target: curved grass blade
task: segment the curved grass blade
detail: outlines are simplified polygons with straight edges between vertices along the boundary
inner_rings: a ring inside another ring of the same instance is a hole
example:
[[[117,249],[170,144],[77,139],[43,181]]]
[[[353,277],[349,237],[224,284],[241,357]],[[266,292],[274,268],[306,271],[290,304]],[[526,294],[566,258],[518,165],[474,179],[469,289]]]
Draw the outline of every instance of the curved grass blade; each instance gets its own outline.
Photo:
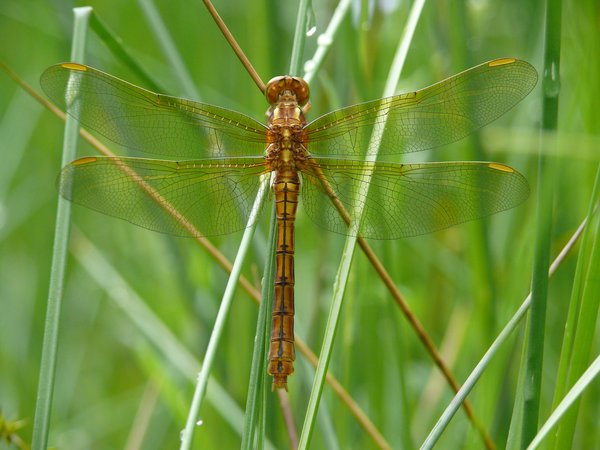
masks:
[[[600,306],[600,244],[600,220],[596,217],[596,226],[583,237],[587,239],[581,247],[576,271],[581,274],[574,284],[571,298],[573,313],[571,321],[567,323],[564,341],[568,344],[563,347],[564,357],[561,353],[561,365],[563,358],[567,360],[568,364],[560,379],[562,385],[557,385],[557,394],[575,385],[579,377],[584,371],[589,362],[594,340],[594,335],[597,328],[598,314]],[[557,432],[551,441],[552,447],[558,449],[572,446],[577,424],[577,418],[579,411],[579,401],[562,418]],[[597,173],[588,217],[590,221],[597,208],[600,191],[600,166]],[[569,333],[573,335],[572,342],[567,341]]]

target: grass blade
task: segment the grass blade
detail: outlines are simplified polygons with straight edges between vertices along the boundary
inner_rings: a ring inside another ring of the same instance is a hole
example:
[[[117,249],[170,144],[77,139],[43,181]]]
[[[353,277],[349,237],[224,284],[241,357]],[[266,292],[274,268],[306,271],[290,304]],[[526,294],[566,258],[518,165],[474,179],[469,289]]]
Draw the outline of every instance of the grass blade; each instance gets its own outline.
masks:
[[[155,5],[152,0],[137,0],[140,6],[155,35],[164,55],[169,62],[185,93],[190,98],[200,100],[200,95],[195,84],[191,77],[177,48]]]
[[[55,377],[59,327],[66,261],[70,227],[70,214],[71,206],[69,202],[61,197],[58,197],[56,220],[49,289],[39,378],[32,444],[32,449],[39,450],[47,448]],[[83,62],[90,16],[92,11],[90,7],[74,8],[74,25],[71,56],[72,61]],[[63,165],[74,159],[76,152],[79,124],[75,119],[69,116],[65,125],[62,161]]]
[[[265,416],[265,408],[264,401],[266,394],[266,378],[265,367],[270,336],[270,312],[273,298],[274,266],[275,245],[276,241],[273,236],[276,232],[276,223],[274,210],[272,214],[268,241],[271,245],[264,271],[262,286],[262,300],[259,306],[259,310],[250,376],[241,448],[249,450],[254,447],[255,433],[259,432],[258,441],[264,440],[265,428],[259,425]],[[259,398],[262,393],[262,402]]]
[[[482,358],[469,375],[455,396],[446,408],[425,440],[420,448],[423,449],[431,449],[436,443],[456,412],[467,397],[486,368],[513,331],[524,317],[531,304],[531,292],[523,302],[517,311],[505,326],[491,345]],[[553,262],[549,269],[549,277],[553,274],[564,260],[582,234],[588,220],[584,220]]]
[[[248,221],[249,226],[245,229],[222,300],[213,328],[203,364],[199,374],[188,417],[182,436],[181,449],[188,450],[191,446],[198,415],[206,389],[211,368],[215,358],[217,347],[224,329],[225,323],[233,298],[244,261],[251,243],[255,228],[257,214],[260,212],[269,186],[269,177],[264,175]]]
[[[90,18],[90,27],[118,59],[119,59],[128,67],[145,83],[146,87],[157,92],[165,92],[165,90],[159,86],[140,64],[136,61],[121,43],[121,41],[115,34],[100,18],[97,13],[93,13]]]
[[[566,384],[564,380],[564,373],[560,372],[563,383],[557,385],[557,392],[563,392],[576,383],[589,361],[597,323],[598,312],[600,305],[600,261],[600,221],[596,216],[596,224],[591,245],[591,254],[586,255],[586,250],[590,244],[584,241],[581,247],[577,270],[580,274],[586,274],[575,281],[573,289],[571,310],[578,312],[572,315],[573,320],[567,324],[574,335],[571,345],[567,332],[565,335],[565,345],[563,349],[565,356],[561,355],[561,368],[563,368],[563,360],[569,361],[564,364],[564,369],[566,373]],[[563,417],[558,430],[554,447],[558,449],[571,447],[573,441],[579,409],[578,401]],[[592,197],[589,216],[590,222],[600,195],[600,167],[599,167]],[[585,238],[591,238],[591,232],[586,234]],[[560,402],[565,401],[565,397]]]
[[[301,68],[301,60],[303,56],[305,46],[307,21],[309,8],[311,8],[311,0],[300,0],[297,13],[293,44],[290,61],[290,68],[289,73],[292,75],[299,75]]]
[[[321,350],[319,362],[315,375],[299,445],[299,449],[305,449],[309,447],[316,419],[319,404],[331,355],[346,286],[350,270],[353,255],[357,240],[356,236],[350,236],[346,240],[334,287],[332,303],[330,309]],[[417,0],[413,5],[405,28],[393,61],[384,90],[383,98],[394,94],[408,50],[411,41],[424,5],[424,0]],[[369,145],[369,157],[376,159],[378,143],[374,139]],[[355,217],[360,217],[360,210]]]
[[[551,233],[554,173],[553,160],[543,155],[542,151],[557,144],[549,141],[542,136],[540,143],[540,154],[538,162],[538,168],[536,232],[532,281],[532,300],[529,318],[529,330],[524,389],[523,419],[521,444],[524,448],[536,434],[539,414],[544,345],[548,283],[548,270],[550,259]],[[556,131],[558,122],[559,77],[560,59],[561,15],[562,0],[547,0],[546,5],[546,25],[544,71],[542,86],[543,96],[542,128],[545,133]]]
[[[317,40],[318,47],[313,57],[304,64],[305,73],[303,77],[310,86],[313,78],[319,70],[333,42],[341,24],[344,18],[350,9],[351,4],[351,0],[341,0],[336,9],[329,23],[325,32],[321,34]]]
[[[583,392],[594,380],[600,373],[600,355],[594,361],[580,377],[540,429],[535,437],[527,448],[529,450],[537,448],[542,441],[557,423],[567,412],[570,407],[577,401]]]

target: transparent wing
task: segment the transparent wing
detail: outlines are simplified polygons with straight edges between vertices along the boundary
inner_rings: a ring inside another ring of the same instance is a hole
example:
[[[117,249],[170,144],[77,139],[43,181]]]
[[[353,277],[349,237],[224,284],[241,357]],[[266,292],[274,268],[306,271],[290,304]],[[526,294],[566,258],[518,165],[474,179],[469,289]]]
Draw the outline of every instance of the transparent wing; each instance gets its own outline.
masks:
[[[108,215],[117,217],[148,229],[179,236],[190,236],[189,223],[206,236],[226,234],[242,229],[246,226],[259,186],[261,173],[265,171],[265,164],[262,158],[181,161],[181,162],[135,158],[86,157],[74,161],[65,167],[60,174],[59,187],[61,195],[74,202]]]
[[[418,91],[355,105],[326,114],[307,125],[309,151],[316,156],[343,158],[347,156],[355,158],[365,154],[374,124],[385,124],[385,128],[375,128],[375,138],[379,145],[379,154],[383,156],[419,151],[457,141],[499,117],[521,100],[532,90],[537,81],[537,74],[534,68],[526,62],[513,59],[499,59],[482,64],[424,89]]]
[[[58,106],[79,120],[84,126],[129,149],[150,154],[181,158],[200,158],[261,156],[264,152],[266,137],[266,129],[264,125],[240,113],[214,106],[154,93],[87,66],[71,63],[66,63],[49,67],[41,76],[41,84],[44,91]]]
[[[512,168],[498,163],[478,162],[454,162],[411,164],[402,164],[337,160],[319,160],[303,172],[301,201],[308,216],[318,225],[331,231],[346,235],[354,234],[340,215],[327,192],[334,192],[354,221],[358,210],[363,210],[359,234],[364,237],[378,239],[393,239],[424,234],[449,227],[456,224],[490,215],[516,206],[527,198],[529,191],[528,184],[524,177]]]

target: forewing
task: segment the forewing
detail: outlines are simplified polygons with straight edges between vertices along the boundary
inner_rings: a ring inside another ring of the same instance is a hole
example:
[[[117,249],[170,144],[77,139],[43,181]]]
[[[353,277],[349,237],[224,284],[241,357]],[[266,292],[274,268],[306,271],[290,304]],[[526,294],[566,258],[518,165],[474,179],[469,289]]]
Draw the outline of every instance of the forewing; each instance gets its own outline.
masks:
[[[498,163],[478,162],[457,162],[406,164],[336,160],[319,160],[317,165],[315,161],[303,173],[302,196],[301,201],[308,216],[318,225],[331,231],[346,235],[359,234],[364,237],[376,239],[393,239],[424,234],[483,217],[514,207],[526,199],[529,192],[528,184],[524,177],[512,168]],[[360,227],[349,226],[332,200],[334,194],[349,215],[351,222],[356,223],[358,214],[362,212]]]
[[[182,162],[134,158],[86,157],[74,161],[65,167],[60,174],[59,187],[61,195],[74,202],[108,215],[117,217],[148,229],[179,236],[190,236],[195,228],[206,236],[226,234],[243,229],[246,225],[258,190],[260,175],[265,170],[264,159],[195,160]]]
[[[154,93],[87,66],[71,63],[66,63],[49,67],[41,76],[41,84],[44,91],[58,106],[79,120],[84,126],[129,149],[150,154],[181,158],[240,157],[263,155],[267,131],[264,125],[240,113],[214,106],[174,97]]]
[[[337,157],[349,156],[354,158],[364,155],[371,141],[378,145],[379,155],[391,155],[418,151],[443,145],[459,140],[502,115],[527,95],[537,83],[537,74],[534,68],[526,62],[512,59],[502,59],[487,62],[419,91],[381,99],[348,107],[326,114],[307,125],[308,139],[308,149],[314,156]]]

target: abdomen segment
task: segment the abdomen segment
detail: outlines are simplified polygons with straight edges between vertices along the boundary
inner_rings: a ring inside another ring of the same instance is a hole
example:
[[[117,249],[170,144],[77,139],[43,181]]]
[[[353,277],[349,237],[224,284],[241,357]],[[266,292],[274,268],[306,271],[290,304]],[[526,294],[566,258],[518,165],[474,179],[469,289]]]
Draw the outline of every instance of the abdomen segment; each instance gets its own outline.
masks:
[[[298,200],[299,184],[298,173],[292,171],[277,172],[273,188],[275,193],[277,228],[276,266],[272,319],[272,328],[269,355],[269,374],[273,376],[273,389],[280,388],[287,389],[287,377],[294,372],[293,362],[295,358],[294,341],[294,230]]]

